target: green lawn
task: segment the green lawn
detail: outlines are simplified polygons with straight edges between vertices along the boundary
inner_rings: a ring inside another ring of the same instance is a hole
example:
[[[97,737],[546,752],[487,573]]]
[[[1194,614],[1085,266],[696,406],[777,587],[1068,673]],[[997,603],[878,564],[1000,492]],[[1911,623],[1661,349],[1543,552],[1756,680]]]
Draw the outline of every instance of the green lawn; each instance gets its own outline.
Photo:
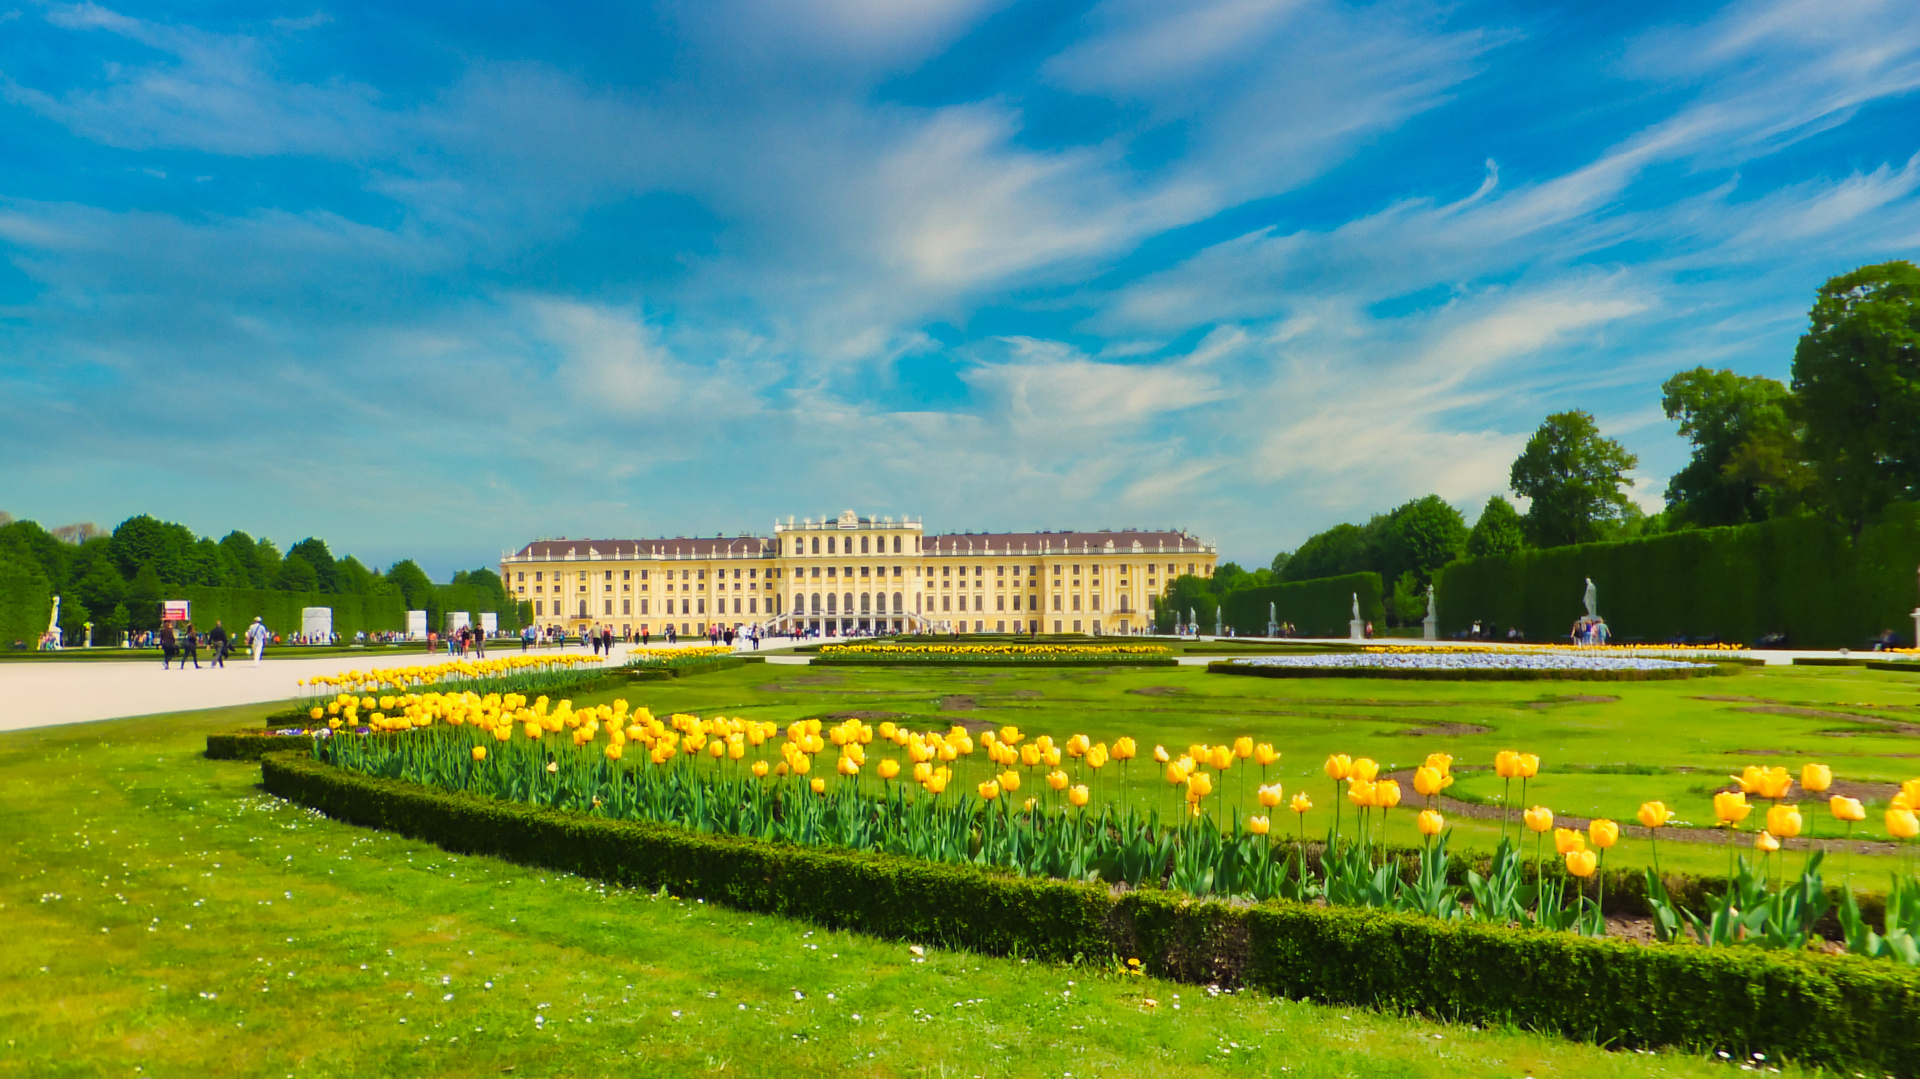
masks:
[[[1679,1054],[1624,1054],[1517,1031],[1486,1031],[1132,978],[1089,966],[1066,968],[934,951],[918,963],[907,947],[523,869],[342,825],[261,795],[256,765],[203,760],[204,734],[255,722],[275,705],[0,734],[0,812],[4,812],[6,946],[0,950],[0,1073],[12,1075],[551,1075],[740,1073],[895,1075],[1727,1075],[1727,1065]],[[1681,683],[1390,683],[1223,678],[1192,670],[1016,672],[819,670],[757,665],[716,674],[630,687],[621,696],[655,710],[787,719],[855,710],[892,713],[917,726],[979,720],[1110,739],[1122,733],[1171,746],[1247,733],[1283,748],[1281,776],[1323,798],[1319,759],[1336,748],[1403,765],[1441,748],[1470,763],[1508,745],[1541,752],[1550,764],[1632,763],[1703,768],[1774,760],[1738,751],[1812,745],[1845,776],[1897,779],[1913,772],[1900,736],[1827,737],[1834,719],[1736,712],[1699,694],[1758,696],[1832,710],[1843,703],[1915,704],[1914,688],[1897,676],[1852,670],[1772,671]],[[1622,796],[1598,787],[1664,777],[1554,774],[1569,798]],[[1621,697],[1615,703],[1534,704],[1560,692]],[[1409,737],[1408,729],[1471,723],[1492,731]],[[1136,769],[1132,798],[1164,800],[1163,786]],[[1686,804],[1695,776],[1675,774],[1669,802]],[[1712,847],[1697,850],[1704,869],[1720,864]]]

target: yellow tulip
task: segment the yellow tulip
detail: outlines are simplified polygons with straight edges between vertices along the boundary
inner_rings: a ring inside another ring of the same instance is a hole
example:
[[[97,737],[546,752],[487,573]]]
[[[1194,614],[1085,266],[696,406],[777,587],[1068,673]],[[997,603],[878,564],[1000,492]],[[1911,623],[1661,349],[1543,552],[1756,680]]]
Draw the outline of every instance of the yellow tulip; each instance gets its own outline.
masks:
[[[979,795],[982,799],[990,802],[999,798],[1001,791],[998,783],[990,780],[979,784],[977,790]]]
[[[1280,754],[1276,752],[1270,743],[1259,743],[1254,748],[1253,759],[1263,767],[1273,765],[1279,758]]]
[[[1904,781],[1901,786],[1900,794],[1904,796],[1908,803],[1908,808],[1915,808],[1920,809],[1920,778]]]
[[[1248,821],[1248,829],[1252,834],[1263,836],[1269,834],[1270,826],[1269,818],[1265,816],[1251,816]]]
[[[1831,786],[1833,777],[1830,766],[1822,764],[1807,764],[1802,768],[1801,783],[1802,788],[1813,793],[1825,793]]]
[[[1588,833],[1593,846],[1602,850],[1610,848],[1617,843],[1619,836],[1619,827],[1617,823],[1606,819],[1595,819],[1590,822]]]
[[[1325,774],[1330,778],[1336,781],[1347,779],[1352,775],[1353,761],[1345,754],[1336,754],[1328,757],[1324,765]]]
[[[1257,799],[1262,806],[1270,808],[1278,806],[1282,798],[1282,784],[1263,785],[1257,788]]]
[[[1536,754],[1522,753],[1517,756],[1516,761],[1517,775],[1521,778],[1533,778],[1537,773],[1541,762]]]
[[[1360,779],[1370,782],[1374,781],[1378,773],[1379,767],[1378,763],[1368,758],[1357,758],[1352,763],[1352,774]]]
[[[1890,836],[1899,839],[1910,839],[1920,834],[1920,818],[1912,809],[1888,809],[1885,815],[1885,823]]]
[[[1375,804],[1375,795],[1373,783],[1355,778],[1350,780],[1346,795],[1351,803],[1360,808],[1369,808]]]
[[[1529,829],[1538,833],[1543,833],[1554,827],[1554,814],[1546,807],[1537,805],[1526,810],[1522,816]]]
[[[1453,758],[1449,754],[1435,752],[1426,757],[1425,765],[1444,776],[1450,775],[1450,768]]]
[[[1018,790],[1021,782],[1020,774],[1009,770],[999,774],[998,780],[1001,787],[1004,791],[1010,794]]]
[[[1851,823],[1863,822],[1866,816],[1863,804],[1859,800],[1836,795],[1831,798],[1829,803],[1831,813],[1838,820]]]
[[[1573,851],[1585,849],[1585,837],[1576,830],[1564,828],[1555,828],[1554,833],[1554,840],[1557,853],[1566,854]]]
[[[623,754],[623,748],[621,744],[617,743],[609,743],[604,750],[605,756],[610,760],[620,760]]]
[[[1089,788],[1085,785],[1075,785],[1066,790],[1069,803],[1076,807],[1083,807],[1087,805],[1090,799]]]
[[[1070,782],[1070,778],[1064,771],[1056,770],[1047,774],[1045,778],[1050,788],[1055,791],[1065,790]]]
[[[1017,727],[1009,725],[999,729],[999,739],[1010,745],[1018,744],[1024,737]]]
[[[1766,831],[1779,838],[1793,838],[1800,833],[1802,826],[1802,818],[1797,805],[1775,804],[1769,808],[1766,818]]]
[[[1242,736],[1235,739],[1232,745],[1232,755],[1240,759],[1247,759],[1252,757],[1254,753],[1254,744],[1252,738],[1248,736]]]
[[[1153,757],[1156,762],[1164,764],[1169,762],[1171,759],[1167,749],[1161,745],[1156,745],[1153,752]]]
[[[1756,835],[1754,846],[1758,850],[1765,853],[1771,853],[1779,850],[1781,845],[1779,841],[1772,833],[1763,830]]]
[[[1429,809],[1421,811],[1417,818],[1417,827],[1420,834],[1430,837],[1439,835],[1444,829],[1444,818],[1439,812]]]
[[[1108,762],[1108,753],[1104,743],[1097,743],[1089,749],[1085,759],[1086,764],[1097,771],[1103,768]]]
[[[751,768],[752,774],[757,778],[762,778],[766,777],[770,769],[767,761],[763,760],[755,761]]]
[[[1725,824],[1736,825],[1750,814],[1752,807],[1746,800],[1745,792],[1719,792],[1714,795],[1713,801],[1716,818]]]
[[[951,778],[951,773],[944,768],[931,774],[924,785],[929,794],[938,795],[944,792]]]
[[[1043,749],[1034,743],[1030,743],[1019,748],[1019,756],[1021,763],[1028,768],[1036,767],[1042,762]]]
[[[877,771],[880,777],[886,780],[893,780],[900,772],[900,762],[894,759],[883,759],[877,765]]]
[[[1401,798],[1401,789],[1397,781],[1390,779],[1379,780],[1375,785],[1375,804],[1380,807],[1389,809],[1399,805]]]
[[[1290,808],[1297,813],[1304,814],[1312,809],[1313,804],[1309,796],[1304,793],[1298,793],[1290,800]]]
[[[1673,816],[1673,812],[1660,801],[1652,801],[1642,804],[1638,812],[1638,820],[1645,828],[1654,829],[1666,826]]]
[[[1437,795],[1444,789],[1445,785],[1443,774],[1428,765],[1416,769],[1413,779],[1413,784],[1416,791],[1423,796],[1430,797]]]
[[[1234,747],[1225,745],[1211,747],[1208,757],[1209,763],[1217,770],[1224,771],[1230,767],[1236,758]]]
[[[1518,777],[1518,754],[1511,750],[1503,750],[1496,753],[1495,764],[1496,777],[1506,779]]]
[[[1065,752],[1070,756],[1077,758],[1083,755],[1090,746],[1090,739],[1085,734],[1075,734],[1070,736],[1065,745]]]
[[[1113,759],[1123,761],[1134,759],[1137,754],[1137,744],[1133,738],[1124,736],[1115,740],[1111,754]]]
[[[1187,781],[1188,771],[1177,761],[1166,765],[1165,778],[1169,784],[1178,785]]]
[[[1197,772],[1188,777],[1187,783],[1189,800],[1195,800],[1208,796],[1213,791],[1212,777],[1209,773]]]
[[[1037,807],[1038,803],[1035,797],[1029,797],[1023,801],[1023,812],[1032,813]]]
[[[477,762],[485,760],[487,753],[485,745],[474,745],[471,752],[472,759]]]
[[[792,773],[796,775],[806,775],[811,769],[811,758],[804,754],[796,753],[790,761]]]
[[[1576,849],[1564,852],[1566,869],[1573,876],[1584,879],[1592,876],[1596,870],[1599,858],[1592,850]]]
[[[825,779],[816,777],[810,780],[810,788],[816,794],[821,794],[825,792],[826,788]]]

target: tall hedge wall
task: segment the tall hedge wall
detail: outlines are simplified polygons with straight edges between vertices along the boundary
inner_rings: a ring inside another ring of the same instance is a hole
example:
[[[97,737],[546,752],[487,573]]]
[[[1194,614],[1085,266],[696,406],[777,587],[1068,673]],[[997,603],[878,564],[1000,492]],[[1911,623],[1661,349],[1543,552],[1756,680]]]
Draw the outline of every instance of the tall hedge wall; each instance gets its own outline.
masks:
[[[1354,596],[1358,596],[1362,619],[1372,621],[1378,629],[1386,626],[1380,575],[1371,571],[1341,576],[1308,580],[1233,591],[1224,599],[1224,622],[1241,635],[1265,635],[1271,603],[1279,623],[1292,623],[1303,635],[1319,637],[1345,637],[1348,633]]]
[[[1678,635],[1747,642],[1771,632],[1785,632],[1792,647],[1859,647],[1871,636],[1889,628],[1911,641],[1920,551],[1920,504],[1896,506],[1881,523],[1865,528],[1856,542],[1842,527],[1818,518],[1795,518],[1737,527],[1693,530],[1641,539],[1537,550],[1459,561],[1439,571],[1436,593],[1441,631],[1452,635],[1477,619],[1503,628],[1516,625],[1530,638],[1564,635],[1582,613],[1585,578],[1596,583],[1599,610],[1617,638],[1661,640]]]
[[[0,554],[0,648],[11,648],[17,640],[31,648],[36,647],[40,634],[46,630],[51,610],[51,594],[49,583],[38,567],[29,561]]]
[[[331,607],[334,632],[350,638],[355,632],[405,631],[405,601],[396,594],[350,595],[197,586],[166,586],[164,598],[190,600],[193,624],[202,629],[210,628],[218,618],[230,630],[247,625],[258,615],[271,630],[284,636],[301,632],[301,609],[307,607]]]

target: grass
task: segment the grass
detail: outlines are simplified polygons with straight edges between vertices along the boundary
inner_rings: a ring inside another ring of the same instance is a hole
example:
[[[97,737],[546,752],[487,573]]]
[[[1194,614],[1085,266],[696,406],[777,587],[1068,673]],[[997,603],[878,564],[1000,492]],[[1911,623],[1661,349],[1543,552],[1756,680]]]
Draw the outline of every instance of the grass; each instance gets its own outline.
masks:
[[[1092,965],[1061,967],[933,950],[920,963],[904,946],[562,877],[341,825],[261,795],[256,765],[203,760],[204,735],[254,724],[278,704],[0,734],[0,849],[12,871],[0,885],[9,934],[0,954],[0,1075],[275,1074],[280,1075],[667,1074],[1042,1075],[1342,1075],[1523,1074],[1571,1076],[1724,1075],[1728,1066],[1682,1053],[1622,1054],[1517,1030],[1485,1030],[1155,982]],[[1755,702],[1700,700],[1702,696],[1755,697],[1806,710],[1911,715],[1920,685],[1899,675],[1843,668],[1769,669],[1689,682],[1605,685],[1607,701],[1559,699],[1592,686],[1226,679],[1191,669],[1022,671],[831,669],[758,666],[592,694],[654,709],[782,720],[857,711],[919,726],[1013,722],[1029,733],[1134,735],[1144,748],[1249,734],[1285,752],[1273,776],[1321,801],[1307,828],[1323,832],[1329,783],[1317,768],[1336,749],[1406,766],[1439,749],[1473,764],[1508,746],[1541,752],[1548,768],[1535,789],[1570,811],[1584,798],[1605,809],[1657,795],[1698,818],[1703,784],[1746,763],[1799,764],[1812,751],[1845,778],[1890,781],[1912,775],[1914,739],[1859,720],[1738,710]],[[1717,873],[1724,863],[1717,845],[1662,843],[1663,866]],[[1148,768],[1136,768],[1129,797],[1170,807],[1170,793]],[[1455,843],[1490,845],[1495,826],[1459,821]],[[1632,860],[1644,844],[1628,841],[1609,853],[1609,865]],[[1891,859],[1856,859],[1863,884]],[[1411,841],[1410,814],[1395,820],[1396,840]]]
[[[0,887],[9,933],[0,955],[0,1074],[42,1076],[229,1074],[305,1076],[810,1074],[999,1076],[1102,1075],[1430,1076],[1438,1071],[1569,1076],[1722,1075],[1727,1065],[1678,1053],[1621,1054],[1522,1031],[1486,1030],[1156,982],[1092,965],[1064,967],[932,950],[921,960],[905,946],[516,867],[338,824],[259,794],[256,767],[199,758],[203,736],[259,718],[260,706],[0,734],[0,796],[8,877]]]

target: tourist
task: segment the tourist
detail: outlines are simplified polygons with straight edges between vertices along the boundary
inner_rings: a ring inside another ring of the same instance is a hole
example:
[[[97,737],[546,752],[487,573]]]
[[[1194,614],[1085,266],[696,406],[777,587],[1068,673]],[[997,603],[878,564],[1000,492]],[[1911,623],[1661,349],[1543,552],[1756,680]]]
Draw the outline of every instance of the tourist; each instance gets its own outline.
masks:
[[[523,628],[520,635],[523,653],[528,651],[534,639],[536,631],[534,627],[530,625]]]
[[[180,640],[183,650],[181,670],[185,670],[187,661],[191,660],[195,669],[199,669],[197,654],[200,638],[190,621],[184,626],[185,631]]]
[[[163,657],[163,669],[168,669],[177,652],[176,636],[171,622],[163,622],[159,635],[159,642]]]
[[[426,641],[426,651],[430,656],[436,653],[438,646],[438,638],[437,631],[429,629],[425,639]]]
[[[610,657],[613,653],[615,641],[615,635],[609,623],[603,626],[602,637],[604,653]]]
[[[260,616],[256,616],[245,635],[249,645],[254,666],[259,668],[267,641],[271,635],[269,630],[265,627]]]
[[[208,635],[208,640],[211,656],[210,666],[224,669],[224,658],[228,651],[229,641],[228,635],[224,628],[222,621],[217,619],[215,625]]]

